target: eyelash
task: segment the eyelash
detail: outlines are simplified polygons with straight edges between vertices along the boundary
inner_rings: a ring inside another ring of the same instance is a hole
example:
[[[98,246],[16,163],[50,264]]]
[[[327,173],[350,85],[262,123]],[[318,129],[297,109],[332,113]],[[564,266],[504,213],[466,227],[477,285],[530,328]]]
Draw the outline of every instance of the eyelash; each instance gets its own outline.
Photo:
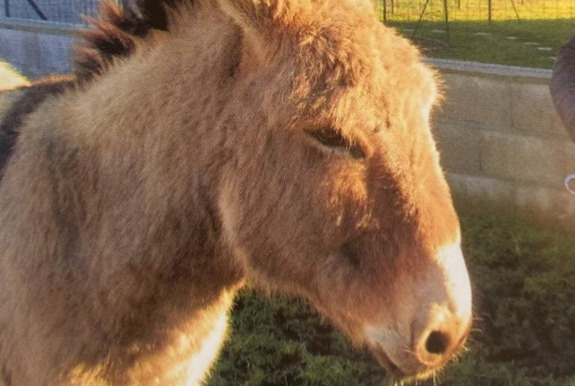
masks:
[[[326,147],[344,150],[354,159],[362,159],[366,157],[364,150],[357,144],[352,143],[344,137],[335,129],[329,127],[316,130],[306,130],[306,133],[319,143]]]

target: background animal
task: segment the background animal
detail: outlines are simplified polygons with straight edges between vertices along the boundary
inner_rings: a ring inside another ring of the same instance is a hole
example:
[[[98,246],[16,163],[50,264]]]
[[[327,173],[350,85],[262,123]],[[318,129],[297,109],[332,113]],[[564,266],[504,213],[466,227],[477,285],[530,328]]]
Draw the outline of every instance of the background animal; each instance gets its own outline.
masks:
[[[163,0],[138,0],[133,8],[120,9],[112,2],[104,2],[100,16],[79,47],[74,75],[14,90],[0,127],[8,151],[0,184],[0,375],[10,385],[196,384],[204,378],[225,337],[227,313],[236,292],[249,281],[253,287],[300,296],[308,301],[360,346],[367,347],[393,376],[425,378],[441,367],[465,342],[471,325],[471,289],[460,246],[459,225],[429,126],[430,114],[437,97],[435,75],[422,62],[416,49],[377,20],[367,0]]]
[[[552,81],[550,86],[552,97],[560,117],[571,137],[575,142],[575,35],[571,40],[564,45],[558,54],[556,63],[553,74]]]
[[[571,138],[575,141],[575,35],[571,40],[564,45],[558,54],[557,61],[553,73],[552,80],[550,86],[551,94],[558,113]],[[571,193],[575,194],[575,174],[571,174],[566,177],[565,182],[565,186]]]
[[[14,68],[7,63],[0,60],[0,90],[6,90],[22,86],[28,85],[29,83],[27,79],[16,71]]]

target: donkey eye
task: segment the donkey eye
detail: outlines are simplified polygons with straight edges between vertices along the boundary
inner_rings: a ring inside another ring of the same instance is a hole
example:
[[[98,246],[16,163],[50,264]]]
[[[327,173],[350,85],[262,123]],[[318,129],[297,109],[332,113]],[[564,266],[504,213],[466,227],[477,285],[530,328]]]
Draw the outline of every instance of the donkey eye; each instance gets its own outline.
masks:
[[[340,251],[341,256],[344,257],[351,266],[357,269],[361,266],[361,261],[359,252],[352,242],[347,242],[341,246]]]
[[[306,133],[318,142],[323,145],[330,148],[345,150],[352,158],[357,159],[365,158],[365,153],[359,145],[352,143],[344,137],[336,130],[333,128],[328,127],[317,130],[306,130]]]

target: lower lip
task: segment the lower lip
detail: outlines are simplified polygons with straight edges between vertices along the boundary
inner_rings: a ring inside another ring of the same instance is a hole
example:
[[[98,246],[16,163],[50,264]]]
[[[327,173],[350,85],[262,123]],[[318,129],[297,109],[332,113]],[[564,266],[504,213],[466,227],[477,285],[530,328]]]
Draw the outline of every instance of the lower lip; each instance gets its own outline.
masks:
[[[396,365],[394,363],[382,349],[378,347],[372,349],[373,354],[377,360],[392,376],[397,377],[403,377],[407,375]]]
[[[392,362],[385,352],[381,349],[377,348],[372,350],[372,352],[377,360],[381,366],[385,368],[389,375],[397,380],[404,382],[409,382],[414,381],[425,380],[429,378],[434,372],[434,370],[430,370],[421,372],[416,374],[408,375],[404,372],[396,365]]]

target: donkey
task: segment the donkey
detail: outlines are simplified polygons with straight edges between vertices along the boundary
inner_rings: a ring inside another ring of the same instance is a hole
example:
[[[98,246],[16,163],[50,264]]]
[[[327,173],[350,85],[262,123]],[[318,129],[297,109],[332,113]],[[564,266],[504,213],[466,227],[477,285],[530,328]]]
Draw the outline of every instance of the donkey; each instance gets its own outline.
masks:
[[[550,86],[552,98],[559,116],[573,141],[575,141],[575,34],[559,51]],[[565,182],[565,187],[570,193],[575,194],[575,174],[571,174],[566,177]]]
[[[551,94],[558,113],[571,138],[575,141],[575,49],[575,34],[559,51],[550,86]]]
[[[423,64],[416,48],[378,21],[368,0],[138,0],[128,8],[104,2],[94,28],[84,33],[72,76],[17,90],[2,124],[8,154],[0,183],[0,371],[6,385],[189,385],[202,383],[225,338],[227,318],[235,293],[244,285],[305,298],[359,346],[368,348],[387,371],[395,377],[425,378],[442,367],[466,341],[471,323],[471,288],[460,246],[460,228],[430,128],[430,115],[438,94],[435,74]]]

